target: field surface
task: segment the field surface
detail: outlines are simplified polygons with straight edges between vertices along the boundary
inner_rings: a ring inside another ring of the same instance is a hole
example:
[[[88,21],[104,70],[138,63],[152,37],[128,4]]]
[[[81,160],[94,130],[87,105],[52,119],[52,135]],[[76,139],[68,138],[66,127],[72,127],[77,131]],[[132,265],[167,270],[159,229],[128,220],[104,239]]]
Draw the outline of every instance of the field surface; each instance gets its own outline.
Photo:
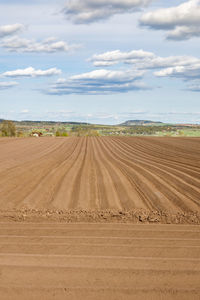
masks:
[[[120,211],[137,209],[167,211],[175,212],[179,211],[186,212],[200,211],[200,138],[132,138],[120,137],[86,138],[52,138],[0,139],[0,210],[24,209],[77,210],[102,210],[111,209]]]
[[[145,225],[123,224],[85,224],[14,223],[0,223],[0,300],[18,299],[22,300],[51,299],[61,300],[66,299],[72,300],[76,299],[93,300],[131,300],[135,299],[140,300],[152,299],[157,300],[198,300],[200,296],[200,226],[186,225]]]
[[[200,224],[200,138],[123,138],[119,137],[87,138],[77,138],[44,138],[10,139],[4,138],[0,139],[0,300],[36,300],[40,299],[73,300],[135,300],[173,300],[200,299],[200,226],[190,224]]]

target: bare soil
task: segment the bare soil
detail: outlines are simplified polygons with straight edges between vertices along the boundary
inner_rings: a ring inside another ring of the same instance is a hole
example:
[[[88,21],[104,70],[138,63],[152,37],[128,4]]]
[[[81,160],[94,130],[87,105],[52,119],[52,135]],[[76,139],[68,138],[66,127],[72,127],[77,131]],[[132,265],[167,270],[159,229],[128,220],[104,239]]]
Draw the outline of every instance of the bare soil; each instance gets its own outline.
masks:
[[[102,300],[106,299],[119,300],[167,299],[196,300],[200,298],[200,227],[192,225],[142,225],[109,223],[105,224],[93,223],[63,224],[59,223],[0,223],[0,300],[20,299],[24,300],[41,299],[71,299]]]
[[[38,138],[18,139],[0,138],[0,300],[29,299],[68,299],[105,300],[182,299],[200,299],[200,205],[200,138],[117,138]]]
[[[57,212],[59,214],[70,212],[76,216],[78,211],[82,215],[88,212],[89,218],[93,214],[99,219],[99,212],[108,211],[115,213],[119,212],[123,213],[140,211],[149,214],[171,213],[173,215],[181,214],[181,219],[193,215],[195,220],[199,219],[200,207],[200,138],[116,138],[106,137],[104,138],[60,138],[0,139],[0,211],[24,211],[28,214],[46,212],[47,216]],[[165,218],[160,218],[161,222],[165,222]]]

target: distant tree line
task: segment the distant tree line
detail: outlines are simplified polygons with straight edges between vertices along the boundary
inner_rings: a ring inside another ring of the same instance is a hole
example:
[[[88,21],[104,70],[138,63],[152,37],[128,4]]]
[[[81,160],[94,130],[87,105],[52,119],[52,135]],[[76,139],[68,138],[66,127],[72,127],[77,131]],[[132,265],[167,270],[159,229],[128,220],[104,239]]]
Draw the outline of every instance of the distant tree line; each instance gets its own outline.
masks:
[[[97,131],[93,125],[80,125],[78,126],[73,126],[71,129],[71,135],[80,136],[99,136],[99,132]]]
[[[176,128],[171,126],[133,126],[126,129],[121,132],[125,134],[138,135],[152,135],[157,133],[158,132],[169,132],[176,131]]]
[[[56,130],[55,135],[57,137],[68,137],[69,135],[67,131],[65,130]]]
[[[0,130],[0,135],[4,137],[12,137],[16,136],[16,128],[15,124],[11,121],[7,120],[5,120],[1,123]]]
[[[54,136],[58,137],[79,136],[113,136],[117,135],[118,136],[123,135],[121,136],[148,135],[158,135],[158,133],[162,133],[165,135],[173,135],[173,132],[177,132],[178,135],[184,135],[184,131],[183,131],[186,127],[179,125],[151,125],[143,126],[145,125],[119,126],[97,125],[73,123],[71,123],[71,126],[67,126],[64,124],[58,123],[54,126],[48,125],[48,126],[41,123],[41,121],[39,125],[37,122],[29,122],[29,125],[24,125],[24,122],[15,122],[8,120],[0,120],[0,136],[5,137],[12,137],[16,136],[19,137],[23,137],[34,136],[34,133],[40,136]],[[197,125],[195,128],[200,129]]]

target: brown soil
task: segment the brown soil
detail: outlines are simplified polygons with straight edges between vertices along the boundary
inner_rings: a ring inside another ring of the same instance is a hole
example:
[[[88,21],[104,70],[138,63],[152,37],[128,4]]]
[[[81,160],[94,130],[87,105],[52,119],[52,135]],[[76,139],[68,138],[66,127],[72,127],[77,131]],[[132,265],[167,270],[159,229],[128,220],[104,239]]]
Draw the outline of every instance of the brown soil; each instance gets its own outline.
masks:
[[[196,300],[200,298],[200,230],[199,226],[189,225],[149,225],[83,223],[79,224],[41,223],[5,223],[0,223],[0,300],[16,299],[25,300],[52,299],[61,300],[65,299],[108,300],[136,300],[153,299],[157,300],[188,299]]]
[[[87,212],[96,211],[101,212],[107,210],[118,212],[133,212],[138,210],[157,213],[162,212],[175,214],[193,214],[198,215],[200,208],[200,139],[196,138],[107,138],[78,138],[0,139],[0,211],[40,211],[47,212],[83,211]]]
[[[196,224],[200,224],[200,138],[108,138],[60,138],[0,139],[0,300],[29,299],[66,299],[103,300],[184,299],[200,299],[200,227]]]

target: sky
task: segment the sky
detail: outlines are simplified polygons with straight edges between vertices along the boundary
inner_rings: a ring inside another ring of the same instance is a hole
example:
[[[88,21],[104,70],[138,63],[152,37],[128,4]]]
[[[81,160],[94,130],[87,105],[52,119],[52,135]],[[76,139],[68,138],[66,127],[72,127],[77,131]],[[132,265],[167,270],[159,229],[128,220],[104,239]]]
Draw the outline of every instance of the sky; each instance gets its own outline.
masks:
[[[22,0],[0,0],[0,118],[16,120],[35,120],[78,121],[103,124],[118,124],[127,120],[150,120],[175,123],[200,123],[200,0],[75,0],[36,0],[32,1]]]

